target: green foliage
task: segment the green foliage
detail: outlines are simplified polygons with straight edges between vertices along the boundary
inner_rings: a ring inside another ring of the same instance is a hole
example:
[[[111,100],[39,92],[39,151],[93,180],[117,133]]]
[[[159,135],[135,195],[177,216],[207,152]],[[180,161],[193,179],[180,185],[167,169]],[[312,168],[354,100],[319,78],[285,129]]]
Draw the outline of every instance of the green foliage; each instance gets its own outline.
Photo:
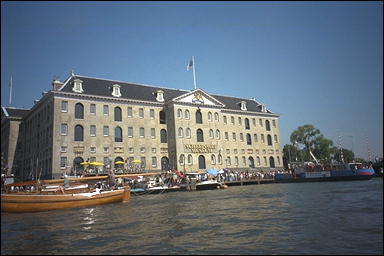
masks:
[[[297,155],[298,161],[314,161],[310,155],[310,150],[314,154],[317,159],[323,162],[330,162],[332,155],[334,160],[339,161],[340,157],[340,150],[336,147],[333,146],[333,141],[324,137],[317,128],[310,124],[305,124],[307,125],[300,126],[294,131],[291,133],[290,140],[293,145],[288,144],[284,146],[283,151],[284,157],[290,162],[294,162]],[[343,149],[344,162],[353,162],[354,158],[354,154],[351,150]],[[301,149],[297,147],[301,145]]]
[[[308,124],[299,127],[291,134],[290,139],[291,143],[295,144],[296,143],[302,144],[308,150],[310,150],[312,146],[321,134],[320,135],[320,130],[315,128],[313,125]]]
[[[324,160],[328,162],[330,161],[330,157],[334,150],[332,146],[333,145],[333,141],[325,138],[322,134],[321,136],[317,137],[314,143],[313,148],[314,146],[313,152],[316,157],[320,160]]]

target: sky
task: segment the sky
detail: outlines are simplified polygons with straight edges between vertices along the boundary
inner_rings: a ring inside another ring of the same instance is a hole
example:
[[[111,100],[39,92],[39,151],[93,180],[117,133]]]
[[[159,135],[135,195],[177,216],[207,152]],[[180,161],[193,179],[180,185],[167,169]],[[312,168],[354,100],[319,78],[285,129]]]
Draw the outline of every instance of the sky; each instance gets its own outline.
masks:
[[[86,2],[15,2],[1,1],[1,106],[32,108],[34,99],[40,99],[43,91],[50,91],[52,79],[57,76],[63,82],[72,72],[79,75],[165,87],[190,90],[194,89],[192,72],[186,69],[191,56],[195,56],[196,79],[197,86],[208,93],[243,98],[256,98],[257,102],[266,104],[268,110],[279,115],[281,147],[290,143],[290,134],[301,125],[312,124],[327,138],[333,141],[334,145],[353,150],[356,157],[367,158],[383,157],[383,3],[378,1],[306,2],[243,2],[235,1],[209,2],[205,1],[191,2],[186,1],[158,2],[102,1]],[[13,83],[11,105],[9,101],[9,87],[11,77]]]

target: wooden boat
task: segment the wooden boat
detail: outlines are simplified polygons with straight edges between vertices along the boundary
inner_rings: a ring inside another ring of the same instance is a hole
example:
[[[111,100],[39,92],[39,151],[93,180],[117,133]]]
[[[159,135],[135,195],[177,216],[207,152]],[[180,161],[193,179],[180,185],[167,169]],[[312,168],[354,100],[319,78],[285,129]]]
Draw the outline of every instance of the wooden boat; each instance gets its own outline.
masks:
[[[17,212],[19,213],[47,211],[60,209],[99,205],[120,202],[127,202],[130,198],[130,188],[128,186],[121,189],[106,191],[97,191],[85,193],[61,194],[48,195],[33,193],[9,193],[1,194],[1,212]]]

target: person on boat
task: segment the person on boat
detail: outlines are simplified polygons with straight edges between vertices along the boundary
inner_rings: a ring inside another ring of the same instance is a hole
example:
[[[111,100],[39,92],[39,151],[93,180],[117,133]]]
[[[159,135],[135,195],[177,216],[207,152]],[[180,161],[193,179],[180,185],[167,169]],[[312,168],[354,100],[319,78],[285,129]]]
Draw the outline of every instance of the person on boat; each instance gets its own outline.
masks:
[[[63,186],[59,186],[59,190],[63,193],[61,194],[65,194],[65,189],[69,188],[70,185],[68,175],[66,174],[65,173],[64,178]]]
[[[111,189],[115,188],[116,182],[115,174],[113,170],[111,169],[109,174],[108,177],[108,183]]]

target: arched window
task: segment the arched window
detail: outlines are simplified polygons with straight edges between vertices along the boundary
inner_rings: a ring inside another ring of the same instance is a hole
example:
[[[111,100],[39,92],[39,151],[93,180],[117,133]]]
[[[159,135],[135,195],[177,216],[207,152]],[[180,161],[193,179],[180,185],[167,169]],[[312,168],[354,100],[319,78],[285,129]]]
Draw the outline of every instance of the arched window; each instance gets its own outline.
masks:
[[[202,124],[203,123],[202,118],[202,114],[200,110],[197,110],[195,116],[196,114],[196,123]]]
[[[251,136],[248,132],[246,135],[247,145],[251,145],[252,144],[251,140]]]
[[[81,157],[76,157],[73,161],[73,166],[75,174],[76,175],[77,173],[81,173],[84,167],[84,166],[79,163],[85,162],[83,161],[85,160]]]
[[[250,125],[249,120],[248,118],[245,118],[245,129],[250,129]]]
[[[270,166],[271,168],[275,168],[275,162],[273,157],[271,156],[269,159]]]
[[[266,125],[266,130],[269,131],[271,130],[270,125],[270,124],[269,120],[267,120],[265,121]]]
[[[198,158],[199,164],[199,169],[205,169],[206,167],[205,161],[205,157],[202,155],[201,154]]]
[[[219,121],[219,115],[216,111],[214,114],[214,119],[215,121]]]
[[[278,143],[278,140],[277,135],[274,135],[274,139],[275,143]]]
[[[228,155],[226,159],[226,163],[229,167],[231,164],[231,157],[229,156]]]
[[[75,106],[75,119],[84,119],[84,109],[83,104],[79,103],[78,102]]]
[[[201,129],[197,129],[196,133],[197,137],[197,142],[204,142],[204,138],[203,131]]]
[[[212,121],[212,113],[210,112],[208,112],[208,121]]]
[[[164,111],[163,110],[159,112],[160,125],[161,124],[166,124],[166,115]]]
[[[185,110],[185,119],[189,120],[190,118],[190,114],[189,110]]]
[[[117,121],[122,121],[122,112],[120,107],[115,107],[114,110],[114,120]]]
[[[117,169],[122,168],[120,169],[124,168],[124,164],[120,163],[125,161],[124,160],[123,158],[118,156],[118,157],[115,158],[113,163],[115,168]]]
[[[248,164],[250,168],[255,168],[254,161],[253,157],[251,155],[248,159]]]
[[[121,142],[123,141],[122,130],[120,127],[116,127],[115,130],[115,142]]]
[[[161,143],[167,143],[167,131],[165,129],[161,129],[160,133]]]
[[[182,119],[182,111],[183,110],[179,109],[177,111],[177,117],[180,119]]]
[[[191,154],[189,154],[187,158],[188,163],[190,166],[193,162],[193,159]]]
[[[220,130],[217,129],[216,132],[216,139],[220,139]]]
[[[222,164],[222,157],[220,153],[218,156],[218,164]]]
[[[179,158],[179,161],[180,165],[185,165],[185,155],[183,154],[181,154]]]
[[[268,145],[272,145],[272,140],[271,135],[267,135],[267,139]]]
[[[214,133],[212,129],[210,129],[209,132],[209,138],[214,138]]]
[[[83,127],[80,125],[76,125],[75,128],[75,135],[74,140],[77,141],[83,141]]]
[[[186,137],[189,138],[191,137],[191,132],[190,128],[186,128]]]
[[[213,153],[213,155],[211,155],[211,164],[214,164],[212,165],[216,164],[216,157]]]
[[[178,130],[178,135],[179,137],[183,137],[183,128],[180,127]]]

